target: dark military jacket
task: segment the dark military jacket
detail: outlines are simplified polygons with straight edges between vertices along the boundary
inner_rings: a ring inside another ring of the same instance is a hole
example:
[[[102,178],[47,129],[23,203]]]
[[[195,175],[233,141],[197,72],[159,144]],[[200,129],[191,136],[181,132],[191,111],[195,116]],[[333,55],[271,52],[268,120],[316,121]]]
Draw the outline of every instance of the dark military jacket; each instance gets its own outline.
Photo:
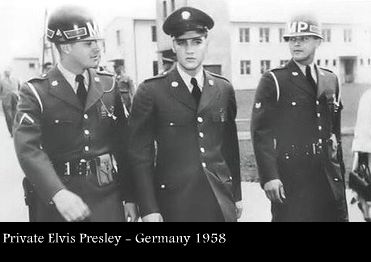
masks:
[[[320,158],[321,164],[319,164],[325,173],[335,201],[339,202],[345,212],[344,164],[342,158],[340,126],[340,114],[341,106],[339,94],[339,84],[336,75],[328,70],[317,67],[318,75],[317,94],[298,66],[291,60],[288,64],[280,68],[274,69],[264,74],[257,88],[252,116],[251,130],[252,140],[256,157],[258,170],[262,185],[274,179],[282,179],[287,185],[298,186],[296,179],[305,173],[318,172],[309,165],[304,167],[303,163],[309,163],[313,159]],[[314,157],[312,155],[313,151],[323,150],[324,152]]]
[[[14,142],[17,155],[22,168],[26,176],[34,187],[38,196],[46,206],[60,189],[66,188],[76,193],[86,202],[92,211],[94,219],[101,221],[120,220],[122,216],[122,202],[121,194],[123,190],[119,188],[119,182],[124,176],[124,171],[126,163],[126,140],[127,122],[113,76],[107,73],[89,69],[90,83],[85,109],[83,108],[76,94],[58,69],[54,68],[40,77],[29,80],[21,88],[15,127]],[[81,184],[81,178],[64,176],[56,167],[68,162],[83,159],[89,160],[107,153],[115,154],[119,168],[119,175],[115,182],[106,186],[99,186],[95,176],[88,176],[85,182]]]
[[[134,99],[132,113],[129,122],[131,133],[129,151],[140,209],[142,216],[157,212],[161,213],[166,221],[213,221],[214,217],[202,217],[200,207],[216,206],[222,211],[223,221],[236,221],[235,201],[241,201],[240,168],[239,150],[235,118],[237,113],[234,89],[226,79],[205,71],[205,80],[200,103],[198,107],[176,68],[170,72],[145,81],[139,87]]]

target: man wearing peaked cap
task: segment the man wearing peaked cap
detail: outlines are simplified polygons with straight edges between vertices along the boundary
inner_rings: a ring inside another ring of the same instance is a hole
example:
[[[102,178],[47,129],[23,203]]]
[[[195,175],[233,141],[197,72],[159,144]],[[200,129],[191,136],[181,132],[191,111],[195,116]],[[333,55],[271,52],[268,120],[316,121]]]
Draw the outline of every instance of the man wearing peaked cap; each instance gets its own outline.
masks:
[[[57,9],[49,17],[47,33],[48,40],[56,45],[60,55],[60,62],[45,74],[27,81],[21,88],[14,134],[15,149],[22,168],[26,176],[24,183],[26,199],[30,212],[30,220],[50,222],[65,221],[100,221],[105,222],[125,220],[125,216],[137,220],[136,206],[129,202],[133,201],[130,185],[127,179],[127,161],[126,157],[127,121],[120,97],[113,75],[96,70],[100,61],[100,37],[98,28],[92,16],[81,7],[71,6],[64,6]]]
[[[146,222],[196,222],[237,221],[242,211],[241,201],[240,166],[239,151],[235,119],[237,112],[234,89],[227,79],[204,70],[202,64],[206,54],[208,42],[208,32],[214,25],[212,18],[200,10],[190,7],[183,7],[171,14],[166,20],[163,26],[164,32],[173,38],[173,49],[176,55],[177,62],[173,69],[167,73],[144,81],[139,87],[134,99],[129,126],[131,131],[129,151],[138,201],[142,218]]]
[[[340,114],[342,108],[340,98],[339,81],[336,75],[328,69],[321,68],[314,64],[315,52],[320,45],[322,37],[320,24],[313,16],[305,14],[296,16],[288,23],[287,30],[284,38],[288,43],[292,58],[285,66],[271,70],[263,75],[257,88],[252,116],[251,133],[261,184],[272,204],[272,220],[277,222],[288,221],[348,221],[347,206],[345,196],[344,167],[342,156]]]

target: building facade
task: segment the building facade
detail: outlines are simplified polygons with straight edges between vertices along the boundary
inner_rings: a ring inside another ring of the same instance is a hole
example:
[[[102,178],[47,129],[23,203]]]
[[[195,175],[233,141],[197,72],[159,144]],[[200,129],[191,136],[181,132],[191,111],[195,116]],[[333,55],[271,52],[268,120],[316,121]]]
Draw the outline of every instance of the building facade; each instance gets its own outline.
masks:
[[[121,17],[116,17],[104,30],[105,43],[103,55],[103,61],[102,65],[106,66],[109,71],[113,71],[113,67],[114,63],[119,61],[125,66],[126,72],[134,81],[135,83],[139,83],[145,79],[153,76],[158,73],[157,40],[157,32],[155,19],[137,19]]]
[[[215,28],[209,32],[210,43],[205,63],[206,69],[223,75],[231,80],[235,89],[244,90],[253,90],[257,87],[260,77],[265,71],[279,66],[287,62],[291,57],[287,43],[283,39],[286,27],[287,15],[281,15],[274,10],[274,6],[262,5],[260,10],[251,8],[237,14],[235,8],[226,0],[156,0],[156,17],[144,19],[116,18],[107,26],[105,32],[106,42],[104,58],[109,63],[119,59],[123,60],[128,74],[134,78],[137,83],[156,74],[161,71],[163,58],[175,58],[172,49],[172,39],[163,33],[162,26],[167,16],[175,10],[183,6],[192,6],[203,10],[212,16],[215,21]],[[334,71],[339,77],[342,83],[371,83],[371,40],[371,26],[354,23],[345,23],[336,18],[327,17],[323,22],[322,29],[324,40],[318,50],[315,62],[320,66]]]

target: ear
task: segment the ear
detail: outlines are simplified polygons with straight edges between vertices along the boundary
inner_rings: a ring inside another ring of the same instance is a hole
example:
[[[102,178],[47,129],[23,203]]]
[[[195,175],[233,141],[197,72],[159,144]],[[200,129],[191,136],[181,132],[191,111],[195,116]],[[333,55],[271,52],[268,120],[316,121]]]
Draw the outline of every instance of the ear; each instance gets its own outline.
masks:
[[[62,53],[67,54],[69,54],[71,51],[71,45],[69,44],[63,44],[62,46],[61,44],[61,49]]]
[[[319,38],[320,39],[317,39],[316,43],[317,41],[316,45],[316,48],[320,47],[321,43],[322,45],[323,40]]]
[[[175,54],[176,53],[175,48],[175,41],[173,38],[172,45],[172,50]]]

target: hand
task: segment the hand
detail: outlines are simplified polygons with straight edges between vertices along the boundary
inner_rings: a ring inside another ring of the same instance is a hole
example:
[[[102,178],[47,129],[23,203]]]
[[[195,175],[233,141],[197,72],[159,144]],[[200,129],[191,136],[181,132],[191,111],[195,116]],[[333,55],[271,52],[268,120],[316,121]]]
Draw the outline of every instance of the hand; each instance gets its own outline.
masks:
[[[243,209],[243,205],[242,201],[237,202],[235,203],[236,209],[237,219],[240,219],[242,215]]]
[[[72,192],[65,189],[62,189],[54,195],[52,199],[57,209],[63,218],[68,222],[75,222],[82,221],[88,217],[89,217],[91,212],[89,208],[83,201],[80,197]]]
[[[266,195],[271,202],[276,203],[281,203],[281,205],[286,198],[284,188],[282,183],[281,180],[277,179],[267,182],[264,186],[264,188]]]
[[[139,216],[137,207],[135,203],[128,202],[124,204],[125,220],[125,221],[130,222],[138,222]]]
[[[153,213],[151,214],[150,214],[142,218],[142,221],[145,222],[164,222],[163,219],[162,215],[159,213]]]

